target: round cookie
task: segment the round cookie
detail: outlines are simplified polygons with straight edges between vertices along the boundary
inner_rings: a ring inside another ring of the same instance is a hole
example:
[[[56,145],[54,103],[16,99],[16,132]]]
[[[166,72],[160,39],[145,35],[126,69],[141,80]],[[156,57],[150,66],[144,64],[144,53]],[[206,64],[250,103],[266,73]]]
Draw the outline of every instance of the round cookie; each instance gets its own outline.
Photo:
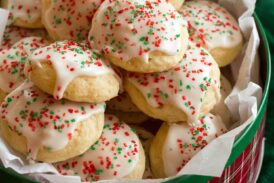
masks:
[[[78,1],[64,0],[60,1],[52,0],[42,0],[42,20],[46,28],[50,35],[53,40],[74,40],[78,41],[87,39],[89,30],[90,30],[92,19],[95,12],[99,7],[103,0],[84,0]]]
[[[183,59],[178,66],[164,72],[159,73],[147,74],[129,73],[124,81],[124,87],[127,92],[136,106],[146,114],[154,118],[169,122],[175,122],[186,121],[191,125],[195,125],[200,116],[209,112],[220,99],[220,71],[217,64],[207,51],[203,48],[196,44],[189,42],[188,48]]]
[[[126,92],[122,92],[124,93],[121,93],[116,97],[107,102],[107,113],[112,114],[116,116],[123,121],[127,122],[125,123],[135,124],[139,124],[149,119],[149,117],[138,109],[132,102],[130,98]]]
[[[55,99],[65,98],[74,101],[96,103],[106,101],[118,95],[119,87],[119,79],[110,66],[105,63],[101,55],[95,51],[91,50],[83,44],[71,41],[60,41],[34,51],[32,55],[30,55],[29,60],[25,67],[25,74],[36,86],[45,92],[53,95]]]
[[[222,119],[227,128],[231,127],[233,121],[232,120],[232,116],[229,110],[224,101],[231,92],[232,91],[232,87],[231,84],[224,75],[221,75],[220,81],[221,83],[221,98],[220,100],[214,107],[210,112],[215,115],[219,115]]]
[[[150,165],[149,156],[149,151],[151,144],[152,140],[154,137],[154,135],[145,129],[141,127],[134,125],[130,126],[135,130],[141,142],[145,152],[146,158],[146,163],[145,170],[143,175],[143,179],[151,179],[153,178],[153,174],[152,174]]]
[[[1,105],[1,129],[4,138],[11,147],[17,151],[24,154],[30,161],[34,160],[46,162],[55,162],[62,161],[81,154],[84,152],[100,137],[104,122],[104,114],[105,104],[103,103],[94,105],[85,103],[76,103],[64,100],[55,100],[50,96],[41,92],[41,91],[30,82],[25,82],[6,97],[4,102]]]
[[[27,37],[29,38],[22,39],[12,46],[7,48],[0,51],[0,91],[1,95],[0,99],[3,99],[3,97],[12,91],[16,88],[21,84],[22,84],[25,79],[24,72],[24,66],[28,59],[28,57],[34,50],[47,44],[48,42],[42,38],[38,37]]]
[[[105,123],[102,134],[98,141],[93,145],[82,155],[63,162],[58,163],[54,164],[54,165],[61,175],[79,175],[82,181],[86,182],[111,179],[127,178],[130,179],[140,179],[142,178],[145,166],[145,156],[144,151],[138,137],[131,128],[114,116],[110,115],[105,115]]]
[[[8,20],[8,25],[13,25],[21,27],[30,28],[42,28],[44,27],[41,21],[41,11],[42,13],[41,6],[41,0],[2,0],[1,2],[0,0],[1,6],[1,7],[6,9],[10,11],[10,12]]]
[[[183,4],[185,0],[169,0],[169,2],[173,5],[176,10],[180,10],[180,9]]]
[[[89,40],[92,48],[93,48],[103,51],[106,57],[114,64],[128,71],[148,73],[164,71],[175,66],[182,58],[187,46],[188,38],[186,23],[182,17],[174,8],[171,4],[164,0],[153,0],[149,1],[145,0],[118,0],[114,1],[104,1],[94,16],[91,29],[89,35]]]
[[[29,29],[18,27],[12,26],[8,26],[10,27],[6,27],[3,35],[1,44],[0,45],[0,51],[2,51],[4,49],[9,48],[14,44],[22,39],[26,38],[27,37],[38,37],[47,38],[47,32],[43,29]]]
[[[163,124],[153,140],[151,145],[150,152],[150,158],[152,171],[154,176],[161,178],[173,176],[177,174],[193,156],[206,146],[209,143],[214,139],[227,131],[220,117],[209,114],[200,119],[200,124],[195,127],[189,127],[186,123],[174,124],[168,125],[167,123],[163,123]]]
[[[239,27],[237,22],[230,13],[218,4],[210,1],[200,0],[194,0],[185,2],[180,11],[185,19],[188,21],[188,27],[190,39],[200,44],[207,49],[216,61],[220,68],[227,65],[234,61],[234,60],[241,52],[243,45],[243,38]]]

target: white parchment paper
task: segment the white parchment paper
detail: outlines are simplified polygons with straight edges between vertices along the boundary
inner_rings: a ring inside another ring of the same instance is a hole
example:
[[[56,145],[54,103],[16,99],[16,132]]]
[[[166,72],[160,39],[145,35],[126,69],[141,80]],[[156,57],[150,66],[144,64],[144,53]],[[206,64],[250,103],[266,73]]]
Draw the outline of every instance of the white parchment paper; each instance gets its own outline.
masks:
[[[225,102],[232,113],[235,123],[234,128],[227,133],[214,140],[202,150],[194,156],[184,168],[176,176],[189,174],[192,175],[198,175],[213,176],[217,177],[221,176],[232,149],[236,136],[240,134],[242,130],[256,118],[258,106],[260,102],[262,93],[261,87],[258,85],[259,81],[259,58],[257,50],[260,42],[254,19],[253,19],[252,15],[254,11],[256,0],[219,0],[219,3],[238,19],[242,31],[245,39],[245,43],[244,48],[241,54],[231,66],[233,81],[235,81],[235,85],[231,94],[226,98]],[[81,183],[80,178],[76,176],[63,176],[59,175],[53,166],[45,163],[27,164],[20,155],[10,149],[0,137],[0,156],[3,166],[11,168],[17,172],[43,182],[65,183]],[[0,37],[6,23],[4,12],[0,8]],[[138,180],[130,182],[160,182],[169,179]],[[110,180],[98,182],[109,182],[113,183],[118,182],[129,182],[128,180]]]

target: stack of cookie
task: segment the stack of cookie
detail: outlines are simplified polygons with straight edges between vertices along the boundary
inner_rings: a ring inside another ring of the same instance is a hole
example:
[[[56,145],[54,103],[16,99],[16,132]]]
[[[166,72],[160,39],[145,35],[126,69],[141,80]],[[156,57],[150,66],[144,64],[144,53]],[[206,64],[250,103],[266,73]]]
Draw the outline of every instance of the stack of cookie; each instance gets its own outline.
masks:
[[[230,83],[221,73],[219,69],[232,63],[239,54],[243,46],[243,39],[237,22],[227,11],[216,3],[200,0],[188,1],[183,4],[182,0],[108,0],[61,1],[51,0],[30,0],[24,1],[15,0],[11,1],[2,1],[2,7],[10,9],[9,26],[6,30],[0,50],[0,96],[3,101],[1,105],[1,130],[6,142],[15,150],[23,154],[31,162],[39,161],[52,163],[62,175],[79,175],[83,181],[93,181],[118,178],[128,178],[132,179],[169,177],[177,174],[192,157],[216,137],[226,132],[231,122],[231,116],[224,102],[232,88]],[[155,136],[147,130],[152,126],[159,126],[154,118],[163,122]],[[122,121],[137,125],[142,124],[142,128],[136,126],[132,128]]]

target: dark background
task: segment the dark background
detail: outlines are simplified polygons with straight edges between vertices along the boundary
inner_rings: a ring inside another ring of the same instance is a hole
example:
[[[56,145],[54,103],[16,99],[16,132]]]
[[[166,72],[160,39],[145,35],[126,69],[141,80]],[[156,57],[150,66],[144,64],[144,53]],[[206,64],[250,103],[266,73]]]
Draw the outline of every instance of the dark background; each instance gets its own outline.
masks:
[[[265,152],[264,156],[263,165],[260,176],[259,177],[258,183],[270,183],[274,182],[274,120],[274,114],[273,110],[274,106],[274,76],[272,71],[271,85],[270,84],[269,97],[269,101],[266,126],[265,135],[266,139],[265,144]],[[274,58],[274,0],[257,0],[256,8],[256,12],[258,15],[265,29],[269,43],[270,47],[271,54],[271,58]],[[272,61],[272,70],[273,72],[274,70],[274,64]]]

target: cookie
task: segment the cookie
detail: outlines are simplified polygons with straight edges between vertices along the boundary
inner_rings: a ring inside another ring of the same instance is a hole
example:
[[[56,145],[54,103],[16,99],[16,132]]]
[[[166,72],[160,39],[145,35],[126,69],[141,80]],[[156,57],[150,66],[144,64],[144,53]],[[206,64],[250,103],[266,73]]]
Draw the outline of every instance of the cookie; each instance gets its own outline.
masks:
[[[42,20],[50,36],[54,40],[72,40],[79,41],[87,39],[88,35],[91,25],[93,16],[95,12],[99,7],[103,0],[84,0],[78,1],[64,0],[60,1],[52,0],[42,0]]]
[[[226,10],[218,4],[210,1],[200,0],[186,1],[180,10],[180,11],[185,19],[188,21],[188,27],[190,39],[200,44],[207,49],[216,61],[220,67],[228,65],[234,61],[236,57],[240,54],[243,46],[243,37],[239,26],[237,22],[231,14]]]
[[[65,100],[56,100],[49,95],[45,94],[42,92],[30,82],[26,81],[6,97],[0,108],[1,114],[1,128],[3,137],[12,148],[21,153],[30,161],[36,160],[46,162],[56,162],[65,160],[84,153],[89,147],[99,139],[103,128],[105,104],[101,103],[96,105],[85,103],[76,103]]]
[[[114,1],[106,0],[101,5],[94,16],[91,29],[89,35],[89,40],[92,48],[102,51],[107,58],[114,64],[128,71],[147,73],[164,71],[175,66],[182,58],[187,46],[188,38],[186,23],[182,17],[174,8],[171,4],[163,0],[153,0],[149,1],[143,0],[120,0]]]
[[[209,112],[220,99],[220,71],[217,64],[208,52],[203,48],[200,45],[189,42],[188,48],[183,59],[181,61],[179,65],[167,71],[159,73],[148,74],[128,73],[124,82],[124,87],[135,105],[146,114],[154,118],[169,122],[181,122],[186,121],[191,125],[195,125],[200,116]]]
[[[134,179],[140,179],[142,178],[145,166],[145,155],[142,146],[138,137],[131,128],[114,116],[110,115],[105,115],[105,123],[102,134],[98,141],[87,150],[83,155],[70,159],[66,161],[54,164],[59,173],[63,175],[77,175],[81,177],[81,180],[86,182],[102,180],[123,178]]]
[[[29,37],[20,40],[12,46],[4,49],[0,51],[0,88],[1,96],[5,96],[16,88],[21,84],[23,83],[25,79],[24,72],[24,66],[27,61],[30,54],[36,49],[46,45],[49,42],[44,39],[39,37]],[[0,97],[0,99],[3,98],[4,97]]]
[[[27,37],[41,37],[46,39],[47,37],[47,32],[43,29],[29,29],[18,27],[13,26],[9,26],[7,27],[6,27],[3,35],[1,44],[0,45],[0,51],[2,51],[4,49],[9,48],[14,44],[22,39],[26,38]]]
[[[96,103],[106,101],[118,95],[119,87],[119,80],[114,72],[109,65],[105,63],[101,55],[97,52],[91,50],[83,44],[71,41],[60,41],[34,51],[30,56],[25,68],[25,74],[36,86],[45,92],[51,94],[56,99],[65,98],[74,101]]]
[[[7,9],[10,13],[8,19],[8,25],[13,25],[21,27],[30,28],[42,28],[44,27],[41,21],[41,11],[42,13],[41,6],[41,0],[3,0],[0,2],[2,8]]]
[[[209,114],[204,116],[199,120],[200,124],[195,127],[189,127],[186,123],[174,124],[168,125],[167,123],[163,123],[163,124],[153,140],[151,145],[150,152],[150,158],[153,175],[159,178],[174,176],[184,167],[191,158],[208,144],[214,139],[225,132],[227,131],[220,117]]]

